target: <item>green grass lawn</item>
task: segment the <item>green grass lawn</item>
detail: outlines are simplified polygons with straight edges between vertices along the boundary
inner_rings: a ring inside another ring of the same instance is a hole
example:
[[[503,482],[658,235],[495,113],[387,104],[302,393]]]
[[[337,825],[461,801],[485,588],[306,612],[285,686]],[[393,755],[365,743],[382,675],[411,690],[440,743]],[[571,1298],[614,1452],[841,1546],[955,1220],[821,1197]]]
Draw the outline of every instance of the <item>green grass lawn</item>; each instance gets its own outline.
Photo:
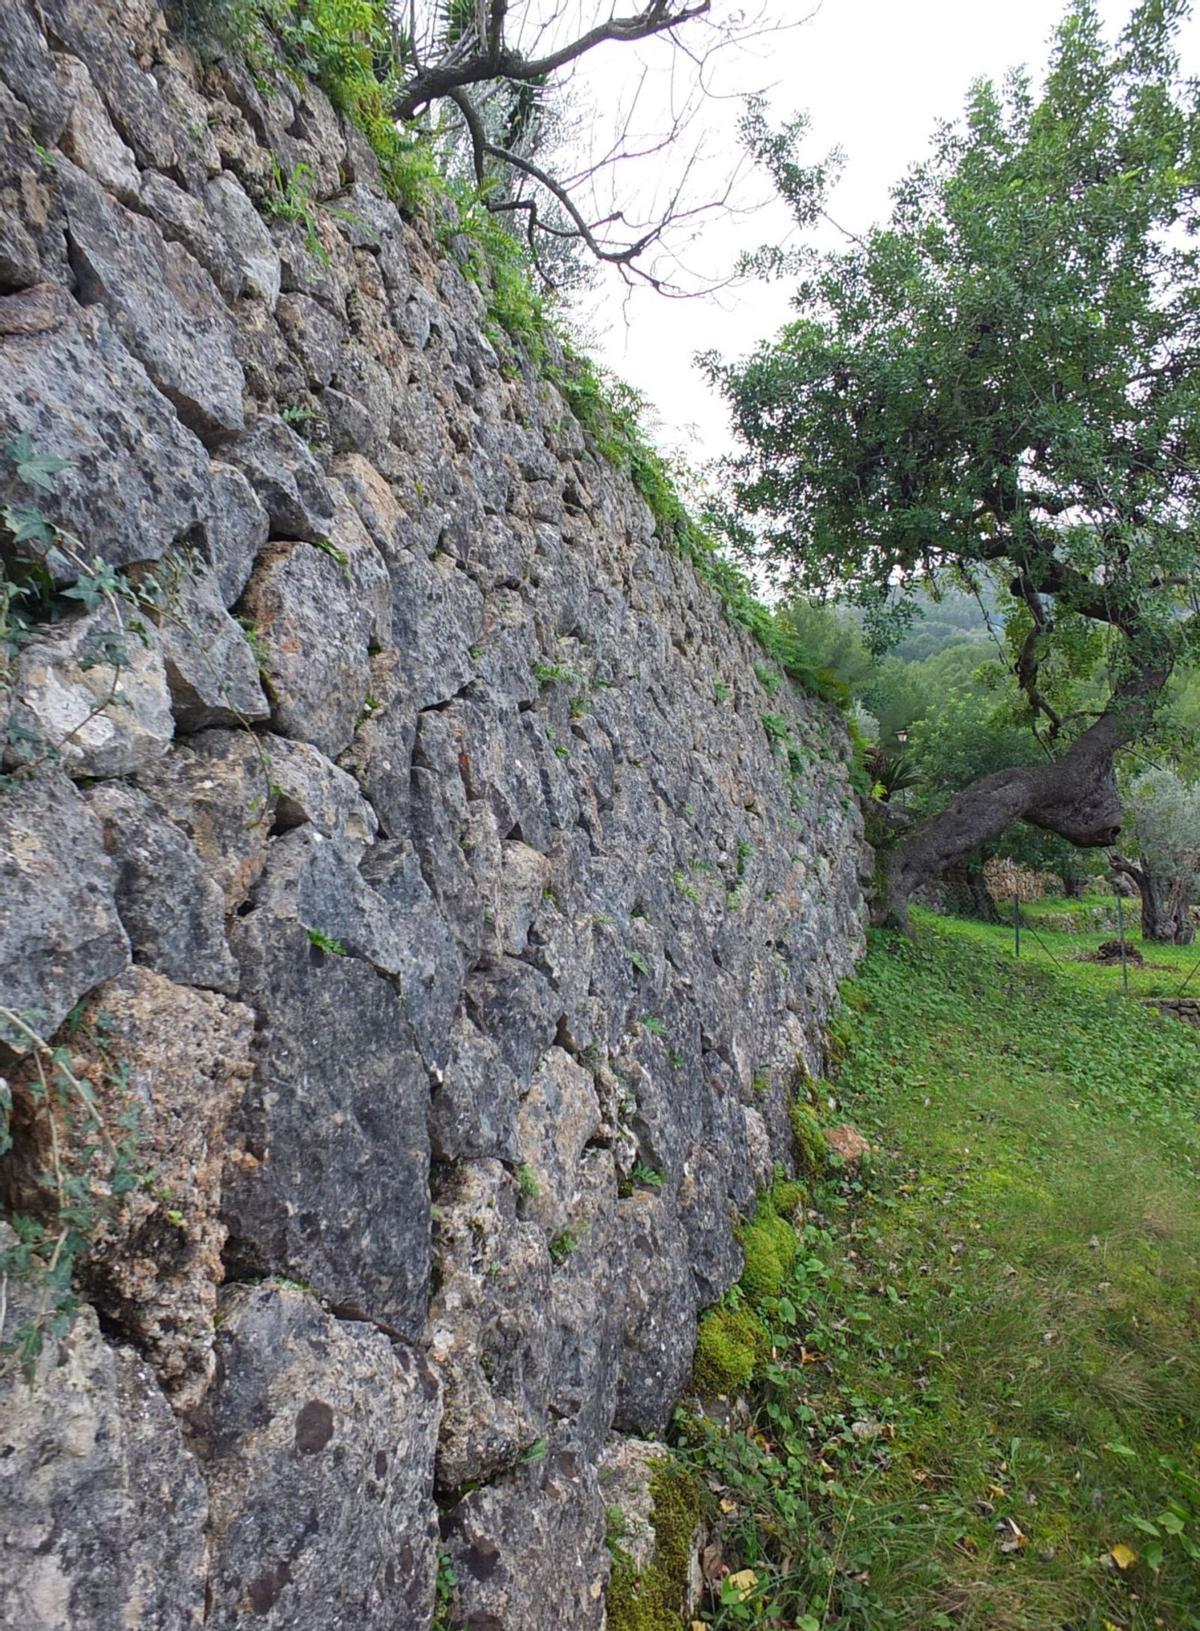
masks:
[[[1073,984],[1098,993],[1119,993],[1123,990],[1121,964],[1100,964],[1088,959],[1101,943],[1117,938],[1115,926],[1110,929],[1082,928],[1068,932],[1048,930],[1041,920],[1070,914],[1084,921],[1090,908],[1108,903],[1091,899],[1085,902],[1044,901],[1022,906],[1021,961],[1068,974]],[[1126,901],[1126,940],[1133,942],[1144,958],[1144,965],[1128,964],[1130,994],[1145,997],[1170,997],[1180,994],[1200,997],[1200,942],[1186,948],[1142,941],[1138,904]],[[994,925],[955,919],[956,933],[994,952],[1013,954],[1015,933],[1011,923]],[[933,915],[919,911],[913,914],[916,921],[927,924]]]
[[[817,1185],[791,1276],[778,1297],[749,1298],[772,1333],[772,1351],[745,1392],[747,1407],[679,1418],[679,1451],[704,1473],[729,1582],[709,1594],[704,1623],[811,1631],[953,1628],[1101,1631],[1200,1625],[1200,1032],[1111,993],[1110,969],[999,955],[1003,932],[926,916],[914,944],[877,938],[834,1030],[844,1057],[826,1120],[852,1119],[878,1146],[868,1174]]]

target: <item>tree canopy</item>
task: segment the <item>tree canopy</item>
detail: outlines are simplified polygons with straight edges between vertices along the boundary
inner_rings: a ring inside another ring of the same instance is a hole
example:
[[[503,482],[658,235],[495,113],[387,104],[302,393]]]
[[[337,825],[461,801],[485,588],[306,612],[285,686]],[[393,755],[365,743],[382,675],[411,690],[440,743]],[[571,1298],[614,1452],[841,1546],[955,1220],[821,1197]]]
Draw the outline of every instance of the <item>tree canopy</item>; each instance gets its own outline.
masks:
[[[1121,823],[1113,756],[1149,731],[1165,682],[1195,642],[1200,437],[1200,301],[1195,233],[1200,222],[1200,92],[1180,77],[1174,42],[1184,0],[1143,0],[1115,45],[1108,44],[1092,0],[1074,0],[1059,26],[1043,90],[1022,73],[973,85],[961,120],[938,129],[930,155],[896,186],[891,220],[833,252],[770,257],[799,276],[796,321],[744,363],[705,362],[729,400],[743,448],[731,471],[761,568],[787,587],[854,599],[880,639],[916,591],[943,586],[1002,600],[1011,667],[1038,744],[1037,763],[1004,767],[977,781],[893,850],[880,915],[902,916],[910,889],[1021,818],[1082,845],[1111,844]],[[796,161],[797,126],[775,135],[753,114],[748,136],[805,226],[820,206],[824,173]]]

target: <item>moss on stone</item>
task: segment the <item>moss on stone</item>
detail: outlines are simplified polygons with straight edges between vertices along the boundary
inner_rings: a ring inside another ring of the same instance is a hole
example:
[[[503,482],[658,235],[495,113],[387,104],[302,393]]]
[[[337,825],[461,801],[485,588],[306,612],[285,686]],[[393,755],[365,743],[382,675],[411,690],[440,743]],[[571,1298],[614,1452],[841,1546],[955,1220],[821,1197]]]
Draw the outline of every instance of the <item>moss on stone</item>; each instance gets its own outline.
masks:
[[[797,1181],[780,1178],[773,1184],[769,1193],[770,1203],[774,1211],[781,1217],[793,1221],[807,1200],[807,1193],[804,1185]]]
[[[630,1557],[617,1546],[613,1546],[613,1561],[606,1601],[608,1631],[679,1631],[686,1607],[688,1573],[693,1539],[702,1517],[702,1489],[694,1475],[676,1461],[664,1459],[654,1465],[649,1484],[655,1540],[654,1554],[648,1566],[640,1572]]]
[[[789,1222],[778,1214],[769,1195],[760,1196],[754,1219],[741,1225],[738,1232],[745,1260],[740,1285],[751,1302],[757,1306],[764,1298],[779,1296],[794,1263],[797,1247],[795,1230]]]
[[[793,1138],[794,1159],[800,1171],[817,1174],[824,1170],[827,1162],[827,1152],[824,1138],[814,1110],[803,1101],[794,1100],[789,1108],[789,1117]]]
[[[769,1333],[757,1315],[748,1307],[736,1308],[714,1307],[705,1312],[699,1324],[692,1379],[694,1389],[703,1397],[734,1393],[750,1379],[759,1363],[770,1351]]]

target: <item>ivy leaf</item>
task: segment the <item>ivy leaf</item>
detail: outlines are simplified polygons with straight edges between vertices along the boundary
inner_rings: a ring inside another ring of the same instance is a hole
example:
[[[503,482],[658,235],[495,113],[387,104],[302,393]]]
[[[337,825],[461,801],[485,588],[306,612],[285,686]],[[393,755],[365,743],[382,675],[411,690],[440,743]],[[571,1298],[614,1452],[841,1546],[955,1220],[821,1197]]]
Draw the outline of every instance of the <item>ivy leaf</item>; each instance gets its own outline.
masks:
[[[69,460],[37,452],[27,434],[23,434],[5,444],[5,450],[15,463],[18,477],[27,483],[49,493],[54,487],[53,477],[70,464]]]
[[[53,528],[38,508],[6,505],[0,511],[4,525],[11,534],[15,545],[32,540],[49,549],[53,541]]]

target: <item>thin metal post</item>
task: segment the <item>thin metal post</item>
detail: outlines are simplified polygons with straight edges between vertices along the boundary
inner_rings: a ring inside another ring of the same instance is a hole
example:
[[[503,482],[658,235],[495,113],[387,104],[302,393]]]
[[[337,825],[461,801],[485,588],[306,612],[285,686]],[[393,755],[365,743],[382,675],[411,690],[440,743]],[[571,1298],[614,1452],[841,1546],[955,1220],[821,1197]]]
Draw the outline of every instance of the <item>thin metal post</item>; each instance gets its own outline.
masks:
[[[1120,956],[1124,994],[1128,996],[1129,990],[1128,971],[1125,938],[1123,903],[1122,896],[1118,892],[1117,900],[1118,932],[1119,936]]]
[[[1021,953],[1019,902],[1018,895],[1014,892],[1013,901],[1013,918],[1015,945],[1015,955],[1019,958]]]

